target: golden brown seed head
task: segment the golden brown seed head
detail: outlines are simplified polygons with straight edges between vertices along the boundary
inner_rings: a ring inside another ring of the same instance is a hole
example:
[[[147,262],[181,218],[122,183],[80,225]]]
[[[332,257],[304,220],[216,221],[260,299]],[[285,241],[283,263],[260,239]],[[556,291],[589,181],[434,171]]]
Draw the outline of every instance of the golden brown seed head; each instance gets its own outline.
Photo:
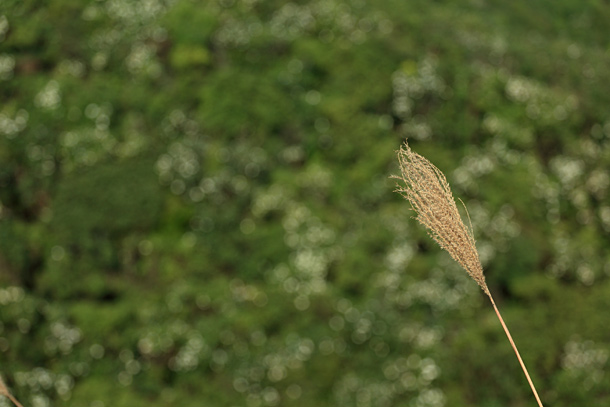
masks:
[[[412,151],[406,142],[397,153],[401,171],[401,175],[392,177],[399,180],[396,190],[411,203],[413,209],[417,214],[416,219],[425,226],[430,236],[459,263],[478,284],[489,297],[490,295],[476,248],[472,228],[468,228],[462,220],[459,213],[449,185],[443,173],[424,157]]]

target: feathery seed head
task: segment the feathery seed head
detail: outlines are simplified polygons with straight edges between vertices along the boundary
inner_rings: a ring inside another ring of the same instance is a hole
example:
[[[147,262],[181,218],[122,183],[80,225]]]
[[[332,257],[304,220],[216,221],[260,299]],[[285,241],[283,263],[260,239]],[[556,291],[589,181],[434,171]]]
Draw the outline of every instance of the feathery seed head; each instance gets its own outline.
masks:
[[[413,209],[417,214],[416,219],[425,226],[430,236],[458,262],[479,285],[489,298],[516,355],[535,397],[539,407],[543,407],[534,385],[515,344],[486,284],[481,264],[479,260],[471,225],[468,229],[461,219],[449,185],[443,173],[425,158],[413,152],[405,142],[397,153],[401,171],[401,175],[392,177],[399,180],[396,191],[410,201]]]
[[[489,297],[490,295],[476,248],[472,228],[468,228],[463,222],[459,213],[449,185],[443,173],[424,157],[412,151],[406,141],[397,153],[401,171],[401,175],[392,177],[398,180],[396,192],[398,192],[411,203],[413,209],[417,214],[416,219],[425,226],[430,236],[459,263],[478,284]]]

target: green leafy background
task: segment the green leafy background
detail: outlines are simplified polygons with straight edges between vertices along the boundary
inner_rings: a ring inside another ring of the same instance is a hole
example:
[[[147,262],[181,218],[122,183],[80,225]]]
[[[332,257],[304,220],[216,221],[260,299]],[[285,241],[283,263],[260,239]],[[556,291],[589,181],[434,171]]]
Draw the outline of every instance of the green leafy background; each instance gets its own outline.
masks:
[[[0,373],[24,406],[126,407],[149,406],[356,406],[360,407],[531,406],[535,401],[490,304],[475,283],[410,218],[409,204],[394,193],[390,175],[398,173],[395,151],[404,140],[445,172],[455,192],[468,206],[487,280],[544,402],[555,407],[610,405],[608,310],[610,306],[610,175],[610,55],[607,1],[579,1],[279,0],[55,0],[3,0],[0,11]]]

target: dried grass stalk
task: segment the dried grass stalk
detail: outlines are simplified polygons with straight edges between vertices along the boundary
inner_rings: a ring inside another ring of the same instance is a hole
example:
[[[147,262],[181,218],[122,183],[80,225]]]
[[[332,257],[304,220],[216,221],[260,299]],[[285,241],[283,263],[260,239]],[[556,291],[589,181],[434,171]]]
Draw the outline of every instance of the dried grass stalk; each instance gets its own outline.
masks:
[[[8,398],[18,407],[23,407],[9,391],[1,377],[0,378],[0,396],[4,396]]]
[[[397,153],[401,171],[401,175],[392,177],[399,180],[396,191],[409,201],[417,215],[416,219],[426,228],[430,236],[459,263],[478,284],[489,298],[517,357],[539,406],[543,406],[523,361],[487,286],[479,258],[471,225],[467,227],[462,220],[449,185],[444,174],[424,157],[412,151],[406,142]]]

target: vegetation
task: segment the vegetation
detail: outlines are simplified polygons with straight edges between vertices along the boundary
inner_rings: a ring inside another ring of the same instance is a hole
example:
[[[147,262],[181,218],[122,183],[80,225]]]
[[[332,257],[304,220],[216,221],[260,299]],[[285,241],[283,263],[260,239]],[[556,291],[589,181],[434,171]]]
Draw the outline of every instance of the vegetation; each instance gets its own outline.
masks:
[[[513,349],[526,377],[539,406],[543,406],[520,354],[487,286],[477,250],[472,226],[466,227],[457,208],[451,189],[444,174],[436,167],[422,156],[413,152],[406,141],[397,154],[402,175],[392,177],[399,180],[397,191],[411,203],[413,209],[417,214],[417,219],[427,230],[432,238],[457,261],[477,283],[488,297]]]
[[[610,382],[606,376],[609,343],[604,310],[610,306],[610,175],[610,116],[608,28],[610,6],[602,2],[526,1],[321,0],[288,2],[277,0],[133,0],[73,1],[3,0],[0,9],[0,372],[10,392],[25,406],[354,406],[525,406],[534,401],[495,317],[471,279],[416,226],[388,176],[400,174],[394,152],[408,136],[410,145],[440,168],[468,207],[487,284],[519,344],[541,399],[553,407],[610,405]],[[0,407],[12,405],[6,397],[0,397]]]

